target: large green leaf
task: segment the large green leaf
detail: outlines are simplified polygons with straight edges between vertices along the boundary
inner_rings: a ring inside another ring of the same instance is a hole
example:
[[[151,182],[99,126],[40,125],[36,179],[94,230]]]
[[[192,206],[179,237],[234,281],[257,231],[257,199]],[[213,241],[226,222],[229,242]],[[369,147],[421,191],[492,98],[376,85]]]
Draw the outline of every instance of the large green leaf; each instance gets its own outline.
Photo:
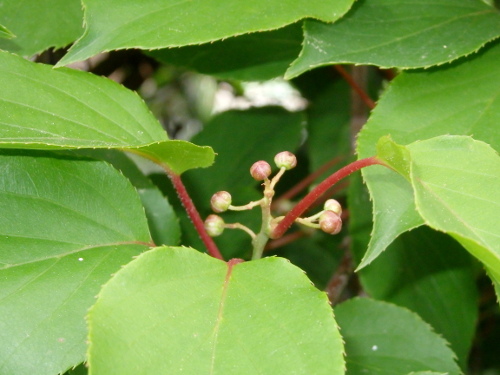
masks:
[[[9,29],[16,37],[9,40],[0,40],[0,49],[10,51],[25,56],[30,56],[52,47],[64,47],[78,38],[83,32],[83,12],[80,0],[27,0],[23,1],[0,1],[0,23]]]
[[[135,190],[121,174],[107,163],[61,155],[29,151],[3,150],[0,157],[0,168],[2,175],[0,182],[0,349],[0,374],[53,374],[62,372],[84,360],[86,328],[84,317],[101,285],[124,264],[152,245],[143,208]]]
[[[138,153],[165,165],[174,172],[179,174],[190,168],[211,165],[214,155],[210,148],[197,146],[183,141],[169,141],[165,132],[138,95],[107,79],[84,72],[64,68],[55,70],[47,65],[33,63],[5,52],[0,52],[0,77],[2,84],[0,91],[0,147],[43,149],[72,148],[118,148]]]
[[[407,146],[410,158],[405,160],[409,165],[411,184],[414,191],[417,210],[427,225],[449,234],[460,242],[464,247],[485,264],[494,280],[500,281],[500,233],[497,220],[500,207],[500,158],[497,152],[484,142],[476,141],[466,136],[442,136],[423,141],[417,141]],[[380,142],[386,144],[391,141],[383,138]],[[380,152],[379,157],[384,159],[386,152]]]
[[[97,0],[85,0],[85,18],[86,30],[82,38],[78,40],[61,62],[65,64],[85,59],[102,51],[129,48],[155,49],[205,43],[247,33],[277,29],[307,17],[312,17],[327,22],[331,22],[343,16],[352,4],[352,0],[332,0],[317,2],[302,0],[255,0],[251,2],[244,2],[233,0],[222,3],[218,0],[202,0],[183,2],[156,0],[144,0],[139,3],[132,0],[117,0],[104,2]]]
[[[486,43],[500,35],[500,13],[492,7],[479,0],[438,0],[430,2],[410,2],[398,0],[362,0],[357,2],[344,18],[333,24],[326,24],[315,20],[305,21],[305,40],[303,49],[300,55],[287,72],[286,77],[292,77],[318,66],[341,63],[370,64],[385,67],[416,68],[445,63],[474,52]]]
[[[369,266],[359,272],[360,281],[367,294],[376,299],[388,301],[407,308],[417,313],[450,343],[451,347],[458,357],[458,362],[463,369],[467,369],[467,361],[476,327],[478,312],[476,282],[472,267],[472,257],[454,240],[447,235],[432,230],[424,226],[401,235]],[[359,264],[365,253],[369,243],[372,226],[372,213],[368,193],[362,184],[361,176],[350,179],[348,208],[350,213],[349,228],[351,239],[351,247],[356,264]]]
[[[500,44],[496,42],[478,54],[449,66],[420,71],[403,73],[394,80],[379,102],[368,122],[359,134],[357,151],[360,158],[372,156],[376,153],[375,147],[379,138],[388,134],[398,143],[407,144],[420,139],[425,139],[444,134],[456,134],[473,135],[475,139],[484,141],[490,144],[496,149],[500,149],[500,66],[498,62],[500,58]],[[368,253],[365,264],[372,260],[381,252],[401,233],[423,224],[423,220],[415,210],[413,192],[410,186],[403,177],[380,167],[364,168],[363,173],[373,199],[374,207],[374,229]]]
[[[101,160],[104,160],[110,163],[124,175],[130,181],[137,191],[144,207],[146,216],[148,220],[149,228],[153,240],[156,245],[167,245],[174,246],[179,244],[180,238],[180,228],[178,219],[171,205],[168,200],[156,186],[143,173],[130,157],[119,151],[115,150],[97,150],[77,150],[78,155],[83,155]],[[167,180],[167,176],[162,173],[162,179]],[[149,163],[139,158],[138,162]]]
[[[197,71],[201,73],[213,75],[225,79],[233,79],[247,81],[266,80],[283,75],[290,64],[299,54],[303,38],[302,23],[295,24],[273,31],[248,34],[200,45],[166,49],[150,52],[151,56],[163,62],[183,66]]]
[[[454,354],[448,347],[446,341],[434,332],[429,325],[422,321],[419,316],[408,310],[388,303],[366,299],[356,298],[335,307],[335,312],[346,346],[346,357],[347,371],[349,375],[366,374],[404,374],[414,371],[428,371],[443,372],[449,374],[461,374],[460,370],[454,361]]]
[[[257,374],[344,374],[344,366],[342,341],[325,294],[314,288],[302,271],[281,258],[268,258],[239,264],[223,262],[187,248],[159,248],[143,254],[120,271],[103,287],[97,301],[88,314],[90,344],[88,356],[91,373],[95,375],[116,373],[126,375],[166,373],[173,374]]]

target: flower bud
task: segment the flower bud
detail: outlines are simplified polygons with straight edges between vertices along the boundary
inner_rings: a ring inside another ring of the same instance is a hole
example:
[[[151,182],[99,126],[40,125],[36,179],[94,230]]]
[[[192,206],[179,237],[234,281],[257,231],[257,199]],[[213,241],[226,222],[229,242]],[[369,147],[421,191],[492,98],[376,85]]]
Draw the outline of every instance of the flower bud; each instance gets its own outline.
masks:
[[[322,213],[319,219],[319,223],[321,230],[326,233],[334,235],[339,233],[342,227],[342,221],[339,215],[332,211],[327,210]]]
[[[289,170],[295,167],[297,163],[297,159],[296,159],[295,155],[290,152],[286,151],[284,151],[277,154],[274,159],[275,164],[280,168],[284,168],[287,170]]]
[[[265,180],[271,173],[271,167],[268,162],[262,161],[257,161],[251,166],[250,171],[251,176],[256,180],[259,181]]]
[[[216,193],[211,197],[211,207],[214,212],[218,213],[222,212],[227,211],[232,202],[232,198],[230,194],[226,191],[220,191]]]
[[[324,204],[324,210],[327,210],[332,211],[338,215],[340,216],[342,212],[342,208],[340,204],[337,200],[333,199],[328,199]]]
[[[221,235],[224,230],[224,222],[222,218],[220,216],[211,214],[207,218],[204,223],[204,226],[209,236],[214,237]]]

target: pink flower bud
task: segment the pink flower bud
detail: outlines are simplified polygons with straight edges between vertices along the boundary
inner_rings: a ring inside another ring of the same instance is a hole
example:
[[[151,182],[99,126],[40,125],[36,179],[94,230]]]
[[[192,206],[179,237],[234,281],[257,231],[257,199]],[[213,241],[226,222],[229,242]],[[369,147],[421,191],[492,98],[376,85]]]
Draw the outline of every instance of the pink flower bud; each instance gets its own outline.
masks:
[[[224,230],[224,222],[222,218],[220,216],[211,214],[207,218],[204,223],[205,228],[209,236],[214,237],[218,236],[222,234]]]
[[[324,204],[324,210],[327,210],[332,211],[338,215],[340,216],[342,212],[342,208],[340,204],[337,200],[333,199],[328,199]]]
[[[271,167],[268,162],[262,161],[257,161],[251,166],[250,171],[251,176],[256,180],[259,181],[265,180],[271,173]]]
[[[286,151],[284,151],[277,154],[274,159],[275,164],[280,168],[284,168],[287,170],[289,170],[295,167],[297,163],[297,159],[296,159],[295,155],[290,152]]]
[[[339,233],[342,227],[342,221],[339,215],[332,211],[327,210],[322,213],[319,219],[319,223],[321,230],[326,233],[334,235]]]
[[[211,197],[211,207],[214,212],[218,213],[222,212],[227,211],[229,206],[231,205],[232,199],[231,194],[225,191],[220,191],[216,193]]]

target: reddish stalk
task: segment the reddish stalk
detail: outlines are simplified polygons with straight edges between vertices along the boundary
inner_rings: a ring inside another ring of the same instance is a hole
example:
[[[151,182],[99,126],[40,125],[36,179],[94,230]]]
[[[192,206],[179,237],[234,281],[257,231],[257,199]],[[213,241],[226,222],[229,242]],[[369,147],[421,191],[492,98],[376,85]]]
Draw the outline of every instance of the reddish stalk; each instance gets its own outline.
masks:
[[[310,174],[287,191],[284,193],[277,199],[272,203],[272,208],[276,207],[277,203],[285,199],[291,199],[294,197],[306,188],[311,185],[311,183],[329,169],[338,164],[343,158],[341,157],[336,157],[324,164],[315,171]]]
[[[270,251],[286,245],[295,241],[301,238],[309,236],[310,234],[306,232],[302,231],[298,231],[291,233],[283,236],[283,237],[271,241],[267,243],[265,247],[265,251]]]
[[[203,220],[201,218],[180,177],[180,176],[169,171],[167,171],[167,174],[171,180],[174,187],[186,211],[199,235],[206,247],[209,254],[215,258],[222,260],[224,260],[217,246],[213,240],[208,234],[205,229]]]
[[[356,161],[342,168],[331,175],[322,182],[299,202],[278,224],[272,232],[270,237],[274,239],[282,237],[283,235],[294,222],[299,217],[319,198],[331,187],[339,181],[356,171],[362,168],[373,165],[380,165],[387,166],[382,161],[375,157],[371,157]]]
[[[368,108],[373,109],[375,108],[375,103],[367,94],[355,81],[351,76],[342,66],[338,65],[334,65],[334,68],[338,71],[351,87],[360,97],[367,106]]]

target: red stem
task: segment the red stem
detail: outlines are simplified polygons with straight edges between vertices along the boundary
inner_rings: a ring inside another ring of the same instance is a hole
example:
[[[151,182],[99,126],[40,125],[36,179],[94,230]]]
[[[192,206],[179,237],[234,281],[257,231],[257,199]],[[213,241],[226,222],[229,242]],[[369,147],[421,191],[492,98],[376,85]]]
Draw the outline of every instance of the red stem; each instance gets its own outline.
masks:
[[[375,108],[375,103],[367,94],[355,81],[351,76],[342,66],[338,65],[334,65],[334,68],[338,71],[351,87],[351,88],[357,92],[360,97],[367,106],[368,108],[373,109]]]
[[[294,222],[301,215],[320,197],[332,186],[344,178],[356,171],[362,168],[373,165],[387,165],[375,157],[370,157],[353,162],[337,171],[323,181],[300,201],[278,224],[273,231],[270,237],[274,239],[281,237]]]
[[[310,186],[313,181],[320,176],[329,169],[338,164],[343,158],[339,157],[335,157],[335,158],[331,160],[324,164],[315,171],[310,174],[287,191],[281,195],[272,204],[272,208],[276,207],[278,202],[287,199],[291,199],[298,194],[303,190],[309,186]]]
[[[214,241],[208,234],[205,229],[203,220],[201,218],[180,177],[180,176],[171,172],[167,171],[167,173],[182,203],[186,210],[186,211],[199,235],[206,247],[209,254],[215,258],[222,260],[224,260],[223,257]]]

